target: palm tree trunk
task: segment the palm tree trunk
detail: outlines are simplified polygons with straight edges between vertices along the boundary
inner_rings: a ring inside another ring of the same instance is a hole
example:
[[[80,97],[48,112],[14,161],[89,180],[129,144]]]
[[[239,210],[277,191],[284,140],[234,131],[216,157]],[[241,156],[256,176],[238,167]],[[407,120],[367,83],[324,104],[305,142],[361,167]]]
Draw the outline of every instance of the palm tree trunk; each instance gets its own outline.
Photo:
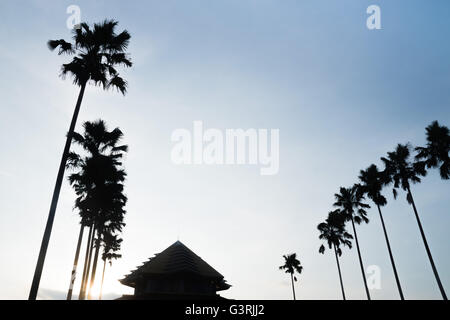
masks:
[[[102,275],[101,285],[100,289],[99,300],[102,300],[102,293],[104,280],[105,270],[106,264],[106,260],[105,258],[104,263]]]
[[[434,274],[440,290],[443,300],[447,300],[447,297],[443,286],[440,279],[437,269],[433,260],[431,252],[429,248],[423,228],[416,208],[412,194],[409,187],[407,189],[415,215],[420,231],[428,257],[430,261],[432,268]]]
[[[70,149],[72,138],[77,120],[83,97],[86,85],[85,81],[81,86],[76,105],[68,132],[64,149],[58,172],[48,217],[43,237],[37,262],[28,300],[36,300],[38,290],[43,269],[46,254],[50,238],[57,205],[64,175],[65,168]]]
[[[72,269],[70,284],[67,296],[67,300],[71,300],[72,296],[73,288],[76,276],[76,272],[78,261],[81,245],[83,236],[84,226],[82,221],[80,228],[80,230],[78,240],[77,247],[74,260],[73,271]]]
[[[399,278],[395,264],[390,244],[384,221],[381,210],[379,205],[377,204],[378,209],[381,221],[388,250],[392,266],[396,281],[399,293],[401,300],[404,300],[404,296],[402,290]]]
[[[341,272],[338,256],[336,247],[333,243],[336,259],[338,270],[340,281],[341,288],[343,297],[343,300],[346,300],[344,289],[342,277]]]
[[[86,287],[90,272],[91,261],[93,248],[93,240],[95,233],[95,227],[91,224],[90,235],[88,242],[87,254],[88,253],[87,259],[85,262],[85,271],[86,271],[81,287],[80,291],[79,300],[84,300],[86,296]]]
[[[91,225],[89,229],[89,232],[87,242],[85,257],[85,261],[83,271],[82,280],[80,288],[79,299],[80,299],[82,294],[83,288],[85,281],[86,274],[87,270],[87,265],[89,253],[91,236],[92,234],[93,226]]]
[[[291,280],[293,292],[293,299],[296,300],[295,291],[294,283],[293,279],[293,275],[291,272]]]
[[[96,240],[96,250],[92,268],[92,273],[89,286],[88,295],[88,300],[91,300],[92,298],[91,292],[95,279],[97,263],[100,249],[100,234],[98,231],[98,236]]]
[[[355,237],[355,241],[357,246],[357,250],[360,264],[362,274],[364,282],[366,292],[368,300],[371,300],[366,278],[365,274],[365,270],[364,268],[362,259],[360,251],[359,244],[358,240],[355,226],[353,217],[352,215],[351,222],[352,220],[352,225]]]

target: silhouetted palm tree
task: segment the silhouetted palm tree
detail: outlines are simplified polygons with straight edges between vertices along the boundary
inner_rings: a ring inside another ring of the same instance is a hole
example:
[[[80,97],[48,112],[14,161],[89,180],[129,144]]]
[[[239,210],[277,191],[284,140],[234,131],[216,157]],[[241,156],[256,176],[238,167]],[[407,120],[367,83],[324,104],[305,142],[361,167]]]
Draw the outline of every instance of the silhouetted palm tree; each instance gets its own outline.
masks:
[[[103,248],[102,259],[104,262],[100,289],[99,300],[103,299],[102,298],[102,294],[106,264],[107,260],[111,266],[113,261],[111,260],[121,258],[121,254],[116,254],[120,249],[122,239],[118,238],[118,235],[114,235],[106,231],[103,236]]]
[[[66,141],[52,198],[51,204],[37,263],[29,296],[30,301],[36,299],[38,289],[52,228],[60,191],[63,179],[67,158],[69,154],[72,136],[74,131],[86,86],[89,81],[96,85],[101,85],[104,89],[115,88],[124,94],[126,93],[127,83],[119,74],[115,68],[119,64],[130,68],[132,64],[125,52],[129,44],[130,34],[126,31],[117,34],[115,29],[119,22],[112,20],[107,20],[96,25],[91,29],[86,23],[82,23],[79,29],[74,29],[73,34],[74,43],[69,43],[62,39],[48,41],[48,45],[51,50],[59,48],[58,55],[74,55],[72,61],[62,66],[61,72],[62,76],[71,75],[75,84],[81,88],[78,97]]]
[[[410,187],[411,182],[413,183],[417,183],[421,182],[420,176],[424,176],[426,173],[422,165],[415,165],[410,162],[410,150],[408,145],[398,144],[394,152],[388,152],[387,158],[383,157],[381,159],[385,165],[385,172],[389,178],[389,182],[393,182],[393,194],[396,199],[398,193],[397,189],[400,188],[407,192],[407,202],[412,205],[419,228],[424,244],[430,262],[437,282],[441,293],[444,300],[447,300],[447,297],[439,277],[439,275],[433,260],[420,219],[418,214]]]
[[[416,147],[417,155],[416,154],[417,165],[422,165],[427,168],[439,168],[441,178],[446,180],[450,179],[450,159],[449,155],[450,149],[450,130],[445,126],[440,126],[437,120],[435,121],[426,128],[426,135],[427,143],[425,147]]]
[[[326,241],[328,245],[329,249],[333,248],[335,254],[336,260],[339,276],[343,300],[346,300],[342,276],[338,257],[342,255],[342,251],[339,245],[348,246],[350,249],[352,246],[350,239],[354,239],[345,229],[345,216],[341,214],[339,210],[334,210],[336,211],[329,212],[328,216],[325,222],[319,224],[317,228],[320,232],[319,239]],[[325,251],[325,246],[322,244],[319,249],[319,252],[323,254]]]
[[[358,225],[362,222],[368,223],[369,219],[367,218],[367,214],[365,209],[370,208],[370,206],[362,202],[364,200],[364,196],[359,185],[355,184],[352,188],[346,188],[340,187],[340,194],[335,194],[336,201],[333,206],[340,208],[340,213],[344,215],[346,221],[351,221],[358,253],[359,261],[364,283],[365,288],[368,300],[370,300],[370,295],[366,280],[365,271],[362,259],[357,235],[355,225],[355,221]]]
[[[80,299],[84,299],[90,271],[90,264],[94,247],[94,237],[97,250],[94,259],[91,286],[95,277],[96,263],[102,235],[105,229],[110,233],[120,231],[123,226],[124,207],[127,199],[123,194],[123,182],[126,175],[122,167],[121,159],[127,150],[127,146],[118,144],[122,138],[123,134],[118,128],[108,131],[104,122],[100,120],[95,122],[87,122],[83,125],[85,130],[84,136],[74,132],[74,142],[80,145],[88,155],[84,156],[71,152],[68,158],[68,167],[78,169],[78,172],[71,174],[69,180],[75,190],[77,197],[75,204],[85,225],[90,227],[80,295]]]
[[[380,207],[387,205],[387,200],[381,193],[383,186],[387,181],[387,177],[384,176],[382,172],[380,172],[375,164],[371,164],[366,170],[361,170],[359,178],[362,183],[361,185],[361,189],[377,206],[386,242],[390,258],[391,263],[395,277],[399,293],[401,300],[404,300],[404,298],[400,282],[394,260],[388,236],[383,217]]]
[[[294,254],[283,255],[284,261],[285,259],[285,264],[279,267],[280,270],[285,270],[285,272],[290,274],[293,292],[293,299],[296,300],[294,284],[294,281],[297,281],[297,279],[294,275],[295,271],[296,272],[300,275],[304,267],[302,267],[300,262],[296,257],[296,253],[292,253]]]

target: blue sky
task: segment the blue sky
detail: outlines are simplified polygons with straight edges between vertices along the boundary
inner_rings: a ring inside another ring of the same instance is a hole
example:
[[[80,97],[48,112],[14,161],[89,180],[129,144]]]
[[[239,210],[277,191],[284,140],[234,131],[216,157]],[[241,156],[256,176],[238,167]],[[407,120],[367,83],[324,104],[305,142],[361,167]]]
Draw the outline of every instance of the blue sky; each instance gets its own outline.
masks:
[[[325,217],[340,186],[351,186],[356,180],[359,170],[375,163],[399,142],[424,143],[424,128],[434,119],[450,126],[450,43],[450,4],[446,1],[349,1],[128,1],[1,1],[0,58],[1,79],[0,142],[3,151],[0,160],[0,241],[0,299],[27,299],[64,141],[78,91],[68,80],[58,78],[60,64],[68,60],[49,51],[46,46],[47,39],[69,38],[66,8],[73,3],[81,7],[82,21],[93,22],[115,17],[133,35],[129,52],[135,65],[122,73],[129,82],[129,93],[125,97],[90,86],[86,91],[77,128],[85,121],[102,118],[112,127],[120,127],[130,148],[125,164],[128,172],[126,191],[129,198],[121,259],[107,271],[105,291],[111,298],[131,291],[117,282],[127,272],[170,245],[178,238],[225,276],[233,288],[223,293],[225,297],[255,299],[291,299],[289,277],[278,270],[283,254],[297,252],[304,267],[296,292],[300,299],[341,299],[334,257],[330,252],[320,256],[316,227]],[[206,128],[278,128],[280,132],[280,172],[273,176],[260,176],[256,166],[176,166],[170,162],[171,134],[177,128],[191,129],[194,120],[202,120]],[[412,211],[402,195],[395,203],[386,189],[389,202],[384,214],[406,299],[440,298]],[[62,298],[67,290],[78,230],[78,214],[72,210],[74,194],[66,182],[63,187],[41,284],[40,298]],[[413,192],[443,284],[450,291],[449,223],[449,184],[432,172]],[[373,299],[397,299],[397,293],[377,213],[370,209],[370,224],[357,227],[365,265],[379,265],[381,272],[381,290],[372,290]],[[343,279],[349,299],[364,299],[365,295],[355,249],[345,251],[342,260]],[[375,3],[381,7],[382,30],[366,29],[366,7]]]

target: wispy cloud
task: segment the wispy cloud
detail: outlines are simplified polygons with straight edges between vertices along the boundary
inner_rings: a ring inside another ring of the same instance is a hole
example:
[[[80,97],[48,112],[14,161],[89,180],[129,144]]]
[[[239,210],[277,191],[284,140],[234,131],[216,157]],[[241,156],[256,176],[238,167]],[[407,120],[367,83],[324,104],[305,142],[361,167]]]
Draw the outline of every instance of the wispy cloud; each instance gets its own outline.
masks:
[[[4,171],[0,171],[0,176],[9,178],[13,176],[12,174]]]
[[[39,291],[38,295],[38,299],[45,300],[66,300],[67,296],[67,292],[63,291],[60,291],[51,289],[41,288]],[[102,297],[103,300],[114,300],[122,296],[121,294],[115,293],[104,293]],[[74,300],[77,300],[78,298],[77,296],[73,296]]]
[[[46,300],[62,300],[66,299],[66,297],[67,293],[61,291],[43,288],[42,287],[39,291],[38,296],[39,299]]]

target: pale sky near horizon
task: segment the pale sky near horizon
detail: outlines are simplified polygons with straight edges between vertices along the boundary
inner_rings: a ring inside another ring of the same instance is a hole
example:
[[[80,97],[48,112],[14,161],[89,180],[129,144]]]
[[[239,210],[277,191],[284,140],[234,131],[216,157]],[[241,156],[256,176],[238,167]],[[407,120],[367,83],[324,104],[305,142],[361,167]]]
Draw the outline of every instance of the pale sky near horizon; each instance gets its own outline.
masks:
[[[232,288],[220,294],[233,299],[291,299],[290,278],[279,270],[283,254],[297,252],[304,268],[295,289],[299,299],[342,299],[334,255],[329,251],[320,255],[317,226],[332,208],[334,192],[357,181],[358,173],[393,149],[397,143],[425,144],[425,127],[435,119],[450,127],[450,3],[446,1],[356,1],[270,0],[184,1],[0,1],[0,72],[0,144],[3,151],[0,160],[0,299],[27,299],[63,147],[78,91],[69,79],[58,78],[60,65],[69,59],[48,51],[47,39],[69,39],[66,8],[73,4],[80,6],[82,20],[91,23],[110,18],[119,20],[119,30],[126,28],[132,35],[129,51],[135,66],[120,73],[130,82],[127,96],[88,86],[76,130],[85,121],[103,118],[111,128],[120,127],[130,148],[124,164],[128,173],[125,190],[129,199],[121,258],[106,270],[104,292],[107,299],[133,292],[116,281],[178,239],[226,277]],[[171,133],[180,127],[191,130],[195,120],[202,120],[205,128],[280,129],[280,167],[278,175],[260,176],[258,165],[175,166],[171,161]],[[411,207],[406,203],[403,191],[395,202],[389,189],[384,190],[389,202],[383,211],[404,293],[407,299],[440,299],[439,294]],[[73,211],[74,194],[66,180],[62,189],[39,292],[41,299],[63,299],[67,292],[79,228],[77,212]],[[444,288],[450,293],[450,211],[450,184],[433,171],[412,190]],[[371,290],[373,299],[398,299],[397,291],[378,215],[374,208],[369,209],[370,224],[357,227],[365,266],[376,265],[381,269],[381,288]],[[348,299],[365,299],[365,294],[355,248],[344,252],[340,263]],[[382,30],[368,30],[366,8],[374,3],[380,6]]]

